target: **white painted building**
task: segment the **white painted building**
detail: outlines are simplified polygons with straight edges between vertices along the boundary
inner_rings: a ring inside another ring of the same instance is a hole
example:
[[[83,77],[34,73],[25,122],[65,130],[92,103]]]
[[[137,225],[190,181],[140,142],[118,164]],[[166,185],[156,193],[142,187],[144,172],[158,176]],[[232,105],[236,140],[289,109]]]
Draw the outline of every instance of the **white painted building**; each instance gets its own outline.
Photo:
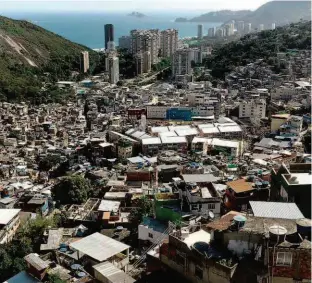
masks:
[[[185,49],[179,49],[174,53],[172,61],[172,74],[173,76],[182,75],[190,75],[192,72],[191,64],[192,58],[192,49],[187,48]]]
[[[108,66],[109,78],[109,82],[112,84],[116,84],[119,80],[119,58],[117,56],[113,56],[108,58]]]
[[[239,107],[239,118],[253,118],[260,119],[265,118],[266,110],[266,101],[262,99],[254,99],[256,100],[241,101]]]
[[[174,29],[169,29],[161,31],[160,44],[161,56],[164,57],[171,57],[177,49],[178,47],[178,30]]]

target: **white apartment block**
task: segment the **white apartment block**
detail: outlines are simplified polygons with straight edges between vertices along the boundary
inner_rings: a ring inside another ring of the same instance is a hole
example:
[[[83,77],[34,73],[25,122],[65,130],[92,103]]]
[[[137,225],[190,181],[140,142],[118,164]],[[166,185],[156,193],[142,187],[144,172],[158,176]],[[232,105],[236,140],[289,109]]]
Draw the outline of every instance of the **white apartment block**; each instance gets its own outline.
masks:
[[[161,31],[160,43],[161,55],[163,57],[171,57],[178,48],[178,31],[174,29],[169,29]]]
[[[264,29],[264,24],[259,24],[259,28],[258,29],[259,31],[263,31]]]
[[[192,58],[192,49],[179,49],[174,53],[172,63],[172,74],[173,76],[182,75],[190,75],[192,72],[191,64]]]
[[[89,52],[87,51],[82,51],[81,54],[80,62],[80,66],[81,72],[86,73],[89,69]]]
[[[19,215],[20,209],[0,209],[0,244],[4,244],[9,242],[13,239],[14,235],[18,228],[20,224],[20,220]]]
[[[258,119],[265,118],[266,110],[266,101],[263,99],[254,99],[256,100],[242,101],[240,102],[239,109],[239,118],[253,118]]]
[[[109,78],[109,82],[112,84],[116,84],[119,80],[119,58],[117,56],[113,56],[108,58],[108,66]]]
[[[214,37],[215,35],[216,28],[214,27],[210,28],[208,30],[208,37]]]
[[[160,33],[158,29],[154,29],[156,30],[133,30],[130,32],[131,36],[131,46],[130,50],[132,54],[143,53],[147,51],[150,52],[151,56],[151,64],[153,65],[159,62],[159,56],[158,58],[160,46]]]

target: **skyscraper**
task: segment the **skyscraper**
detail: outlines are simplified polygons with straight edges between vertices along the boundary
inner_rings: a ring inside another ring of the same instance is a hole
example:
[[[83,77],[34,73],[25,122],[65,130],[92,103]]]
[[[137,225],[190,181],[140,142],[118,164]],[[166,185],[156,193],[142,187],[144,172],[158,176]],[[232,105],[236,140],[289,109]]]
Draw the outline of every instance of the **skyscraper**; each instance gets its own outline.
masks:
[[[174,29],[169,29],[161,31],[160,46],[161,52],[161,56],[163,57],[171,57],[177,49],[178,47],[178,31]]]
[[[203,25],[201,24],[198,25],[197,35],[198,39],[202,39],[203,35]]]
[[[213,28],[209,28],[208,31],[208,37],[214,37],[215,35],[215,29],[216,31],[215,27],[211,27]]]
[[[116,84],[119,80],[119,58],[116,56],[112,56],[108,58],[108,64],[109,78],[109,82],[112,84]]]
[[[81,54],[80,62],[80,66],[81,72],[86,73],[89,69],[89,52],[87,51],[82,51]]]
[[[114,26],[111,24],[107,24],[104,26],[105,36],[105,49],[109,48],[108,47],[108,42],[112,41],[113,43],[114,39]]]
[[[190,75],[192,71],[191,64],[192,50],[190,49],[177,49],[173,56],[172,65],[172,72],[173,76],[180,75]]]
[[[275,30],[276,26],[276,24],[274,23],[271,24],[271,29],[274,30]]]
[[[123,36],[119,38],[119,44],[118,44],[120,48],[127,49],[129,52],[131,48],[131,36]]]
[[[158,63],[159,62],[159,58],[160,40],[160,33],[158,29],[154,29],[152,30],[133,30],[130,32],[131,36],[131,53],[134,55],[138,53],[144,53],[145,51],[149,51],[151,55],[151,64],[153,65]]]

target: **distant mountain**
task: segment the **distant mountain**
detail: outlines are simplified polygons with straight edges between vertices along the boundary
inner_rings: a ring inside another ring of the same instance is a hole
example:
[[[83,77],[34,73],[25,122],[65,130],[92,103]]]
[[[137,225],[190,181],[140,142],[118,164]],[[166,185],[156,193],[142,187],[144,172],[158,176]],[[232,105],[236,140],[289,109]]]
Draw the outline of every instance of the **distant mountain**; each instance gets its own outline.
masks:
[[[180,18],[176,18],[175,21],[176,22],[188,22],[188,19],[184,17],[178,17]]]
[[[96,52],[84,46],[72,42],[56,34],[42,28],[27,21],[20,21],[0,16],[0,99],[22,99],[36,95],[41,87],[41,83],[44,79],[44,73],[49,72],[51,80],[66,79],[70,78],[71,70],[79,71],[80,65],[80,57],[81,51],[88,50],[91,63],[93,57],[97,56]]]
[[[136,12],[135,11],[127,15],[130,16],[140,18],[146,17],[146,15],[142,13]]]
[[[232,10],[219,10],[221,11],[210,12],[197,17],[195,17],[189,20],[191,22],[226,22],[233,19],[247,16],[253,12],[249,10],[230,11]]]
[[[261,6],[253,12],[241,17],[235,17],[235,20],[242,20],[246,22],[250,22],[255,27],[260,24],[263,24],[267,26],[272,23],[276,23],[276,25],[282,25],[300,21],[301,19],[306,20],[311,20],[311,1],[270,1]]]

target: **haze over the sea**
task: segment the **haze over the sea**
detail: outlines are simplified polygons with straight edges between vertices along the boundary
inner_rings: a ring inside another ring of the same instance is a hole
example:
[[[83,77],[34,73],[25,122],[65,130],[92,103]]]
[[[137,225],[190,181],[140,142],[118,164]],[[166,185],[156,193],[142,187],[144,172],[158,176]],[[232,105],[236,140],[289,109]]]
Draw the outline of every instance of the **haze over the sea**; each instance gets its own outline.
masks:
[[[180,38],[185,37],[197,36],[197,23],[175,23],[174,20],[176,17],[185,16],[189,17],[197,15],[199,13],[181,14],[177,13],[173,15],[159,12],[159,13],[148,14],[145,18],[138,18],[127,16],[127,13],[116,12],[106,13],[84,12],[77,12],[73,13],[65,12],[51,12],[41,13],[43,12],[25,13],[7,12],[2,15],[18,19],[26,19],[42,27],[58,34],[70,40],[87,46],[91,48],[103,48],[104,36],[104,24],[109,23],[113,24],[115,28],[115,42],[118,46],[118,38],[123,35],[128,35],[131,29],[152,29],[157,28],[161,30],[169,28],[173,28],[178,29]],[[220,23],[204,23],[204,34],[207,34],[208,28],[211,27],[220,25]]]

